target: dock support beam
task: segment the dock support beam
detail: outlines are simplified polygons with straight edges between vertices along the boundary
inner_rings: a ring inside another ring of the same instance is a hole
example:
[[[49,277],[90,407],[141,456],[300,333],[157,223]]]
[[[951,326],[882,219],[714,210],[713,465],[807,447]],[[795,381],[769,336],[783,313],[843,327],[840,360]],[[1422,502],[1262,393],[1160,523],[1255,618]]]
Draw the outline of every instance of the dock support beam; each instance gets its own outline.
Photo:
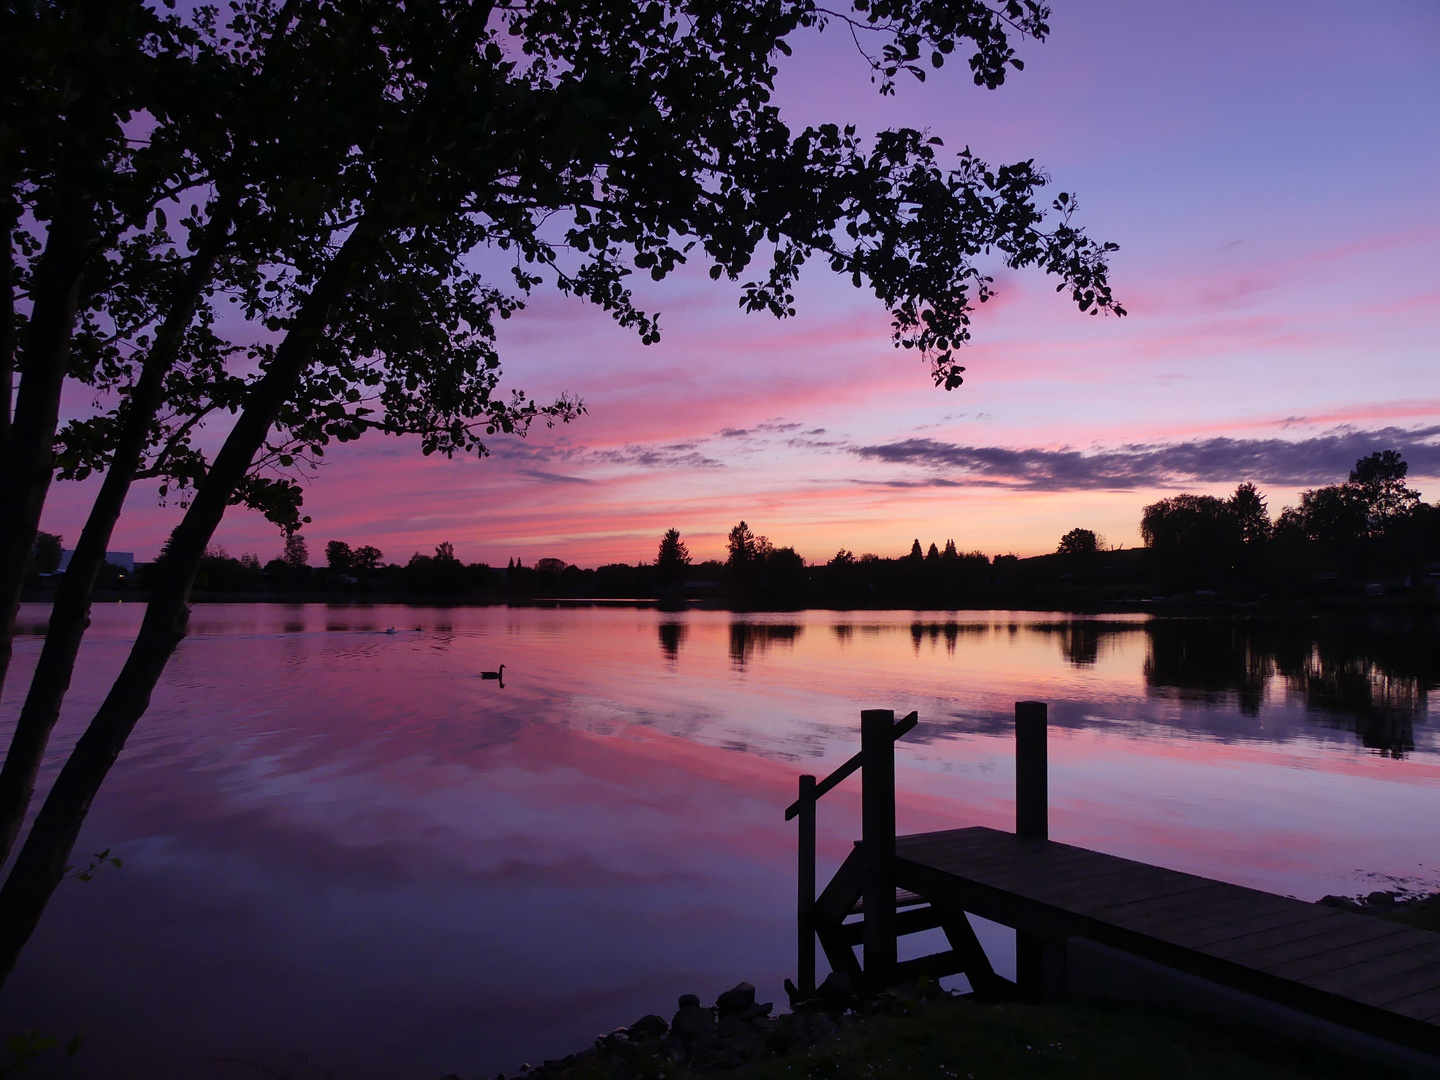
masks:
[[[1015,703],[1016,749],[1016,836],[1043,841],[1048,840],[1048,765],[1047,742],[1048,708],[1045,702],[1024,701]],[[1066,979],[1064,945],[1035,935],[1016,931],[1017,986],[1022,998],[1032,1001],[1056,1001],[1064,996]]]
[[[896,837],[894,751],[894,710],[866,710],[861,713],[862,803],[862,854],[864,869],[863,902],[863,967],[867,983],[876,989],[886,986],[897,962],[896,901],[894,870]]]
[[[799,832],[797,925],[798,929],[798,962],[797,967],[798,989],[802,997],[813,996],[816,986],[816,939],[814,921],[816,890],[816,776],[806,774],[799,777],[798,818]]]

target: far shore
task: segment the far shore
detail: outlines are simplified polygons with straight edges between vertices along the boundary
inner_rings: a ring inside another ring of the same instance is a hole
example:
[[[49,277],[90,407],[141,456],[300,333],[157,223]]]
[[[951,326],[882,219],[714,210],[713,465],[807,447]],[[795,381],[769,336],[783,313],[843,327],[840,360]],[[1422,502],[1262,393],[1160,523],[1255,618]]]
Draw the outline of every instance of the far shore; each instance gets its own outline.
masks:
[[[853,612],[905,611],[922,612],[1002,611],[1050,612],[1086,616],[1113,614],[1156,614],[1170,616],[1216,616],[1301,617],[1348,613],[1440,614],[1440,600],[1412,595],[1237,599],[1203,594],[1130,598],[1108,598],[1060,592],[1018,595],[1001,591],[978,596],[965,603],[923,606],[902,603],[777,605],[746,604],[716,596],[646,597],[560,596],[509,597],[501,595],[436,596],[418,593],[340,593],[333,591],[195,592],[192,604],[324,605],[339,608],[409,607],[413,608],[507,607],[512,608],[630,608],[677,612],[688,610],[718,610],[741,614],[778,614],[808,611]],[[148,590],[96,590],[95,604],[148,603]],[[21,603],[50,604],[54,597],[53,589],[27,589]]]

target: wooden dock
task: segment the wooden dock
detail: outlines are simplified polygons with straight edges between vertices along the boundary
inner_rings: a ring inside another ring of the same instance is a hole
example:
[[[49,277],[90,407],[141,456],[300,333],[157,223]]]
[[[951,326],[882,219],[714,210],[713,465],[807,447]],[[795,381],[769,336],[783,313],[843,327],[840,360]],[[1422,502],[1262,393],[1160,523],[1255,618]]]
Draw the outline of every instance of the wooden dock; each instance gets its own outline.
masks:
[[[1029,762],[1016,769],[1020,784],[1017,834],[981,827],[896,837],[893,822],[893,739],[915,725],[915,719],[875,721],[860,754],[825,781],[801,780],[802,799],[790,809],[802,819],[800,926],[800,986],[814,988],[814,942],[817,937],[832,968],[869,990],[927,975],[965,974],[977,992],[1053,1000],[1065,997],[1072,982],[1073,943],[1086,943],[1242,997],[1241,1001],[1261,1002],[1440,1061],[1440,935],[1377,918],[1327,907],[1048,840],[1044,804],[1043,705],[1039,714],[1040,750],[1034,750],[1035,703],[1022,703],[1029,708]],[[876,790],[890,805],[888,837],[883,814],[866,807],[866,834],[817,899],[813,892],[813,839],[807,856],[803,826],[808,815],[812,839],[814,800],[861,766],[868,773],[873,760],[881,777]],[[1017,932],[1017,986],[996,976],[968,920],[970,914],[1011,927]],[[951,948],[916,960],[895,961],[897,936],[935,928],[943,929]],[[856,954],[855,945],[864,945],[865,964]]]

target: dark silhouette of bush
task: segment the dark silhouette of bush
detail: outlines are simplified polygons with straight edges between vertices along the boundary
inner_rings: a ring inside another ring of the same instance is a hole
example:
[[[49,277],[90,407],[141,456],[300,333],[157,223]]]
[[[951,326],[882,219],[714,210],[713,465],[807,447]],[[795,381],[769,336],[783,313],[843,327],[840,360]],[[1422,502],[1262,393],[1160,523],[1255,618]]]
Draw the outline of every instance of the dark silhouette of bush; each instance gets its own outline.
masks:
[[[1189,589],[1221,589],[1232,580],[1237,555],[1242,542],[1242,531],[1234,509],[1227,501],[1211,496],[1180,494],[1146,506],[1142,512],[1141,533],[1145,544],[1153,553],[1155,570],[1161,587],[1170,591]]]

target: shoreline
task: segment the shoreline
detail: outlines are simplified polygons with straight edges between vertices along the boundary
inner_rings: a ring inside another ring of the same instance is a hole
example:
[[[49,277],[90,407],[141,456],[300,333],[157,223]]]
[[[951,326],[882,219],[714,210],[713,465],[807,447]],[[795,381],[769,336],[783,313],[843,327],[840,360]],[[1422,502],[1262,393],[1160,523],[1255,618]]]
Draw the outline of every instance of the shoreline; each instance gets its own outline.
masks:
[[[280,606],[320,605],[336,608],[486,608],[490,607],[552,609],[621,608],[667,612],[726,611],[736,614],[797,614],[810,611],[950,613],[991,611],[1042,612],[1082,616],[1139,615],[1287,618],[1362,613],[1440,616],[1440,602],[1406,597],[1344,597],[1285,600],[1234,600],[1216,597],[1154,597],[1145,599],[1080,602],[1061,596],[1035,597],[995,596],[960,605],[924,606],[879,603],[867,605],[814,604],[794,606],[739,604],[715,597],[683,598],[573,596],[567,597],[444,597],[402,593],[382,595],[310,591],[287,593],[197,593],[190,598],[191,605],[262,604]],[[146,604],[150,598],[147,590],[96,591],[93,604]],[[21,604],[49,605],[54,602],[54,591],[28,591],[21,596]]]
[[[772,1017],[769,1003],[754,1004],[754,988],[743,982],[704,1008],[695,995],[684,995],[671,1022],[654,1013],[595,1040],[593,1045],[536,1067],[522,1066],[516,1080],[902,1080],[922,1076],[950,1080],[1139,1080],[1206,1080],[1217,1075],[1236,1080],[1390,1080],[1405,1074],[1363,1057],[1350,1058],[1238,1024],[1204,1016],[1088,1003],[1036,1004],[1010,1000],[987,1001],[924,980],[859,1002],[842,993],[797,1004],[793,1010]],[[467,1080],[457,1073],[442,1080]]]

